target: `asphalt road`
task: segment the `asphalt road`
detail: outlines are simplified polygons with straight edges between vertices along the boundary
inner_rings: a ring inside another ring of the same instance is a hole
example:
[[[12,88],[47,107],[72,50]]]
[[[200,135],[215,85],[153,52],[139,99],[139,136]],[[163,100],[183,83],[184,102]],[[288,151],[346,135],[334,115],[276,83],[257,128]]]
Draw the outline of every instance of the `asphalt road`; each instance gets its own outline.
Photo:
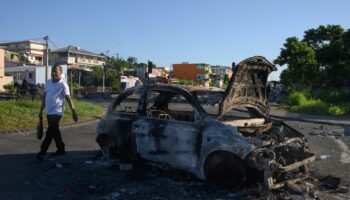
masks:
[[[91,158],[99,149],[95,141],[95,127],[97,122],[60,128],[66,145],[67,154],[60,157],[53,157],[47,156],[43,162],[38,163],[33,156],[38,152],[41,141],[37,140],[34,134],[30,135],[2,136],[0,140],[0,199],[241,199],[254,199],[265,198],[249,190],[244,190],[237,192],[227,190],[210,185],[184,173],[171,171],[164,171],[157,168],[140,165],[134,166],[132,170],[122,171],[112,165],[107,165],[107,161],[103,162],[90,162]],[[328,135],[344,131],[341,127],[333,126],[326,126],[320,127],[320,124],[302,123],[288,121],[287,123],[298,129],[306,135],[311,149],[318,158],[323,155],[324,159],[317,159],[311,166],[311,173],[318,177],[330,175],[341,178],[341,184],[348,189],[350,184],[349,155],[350,137],[344,136],[336,138]],[[350,199],[350,193],[334,193],[330,191],[320,191],[318,195],[320,199]],[[274,197],[290,198],[291,193],[272,193]],[[49,150],[52,153],[56,150],[53,142]],[[292,198],[303,199],[307,197],[297,195]],[[101,102],[98,104],[106,106],[109,102]]]

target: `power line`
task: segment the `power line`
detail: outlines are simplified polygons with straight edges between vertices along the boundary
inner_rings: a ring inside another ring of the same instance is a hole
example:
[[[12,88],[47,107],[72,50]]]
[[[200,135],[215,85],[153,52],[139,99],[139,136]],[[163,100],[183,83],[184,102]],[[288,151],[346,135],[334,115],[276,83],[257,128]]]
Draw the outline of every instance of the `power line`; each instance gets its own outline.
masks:
[[[40,37],[28,39],[20,40],[0,40],[0,43],[11,43],[24,41],[35,40],[40,40],[38,39],[43,40],[45,39],[45,35],[44,37]],[[51,45],[52,44],[55,48],[59,48],[58,47],[49,37],[49,41]]]
[[[59,48],[58,47],[49,37],[49,41],[55,48]]]

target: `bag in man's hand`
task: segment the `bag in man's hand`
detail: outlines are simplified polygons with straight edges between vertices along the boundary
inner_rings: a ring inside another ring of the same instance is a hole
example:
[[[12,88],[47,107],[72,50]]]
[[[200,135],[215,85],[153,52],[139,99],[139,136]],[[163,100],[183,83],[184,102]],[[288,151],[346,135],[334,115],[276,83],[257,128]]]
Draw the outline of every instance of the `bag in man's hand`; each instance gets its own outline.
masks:
[[[37,138],[40,140],[42,138],[43,134],[43,118],[41,117],[39,117],[39,122],[37,128]]]

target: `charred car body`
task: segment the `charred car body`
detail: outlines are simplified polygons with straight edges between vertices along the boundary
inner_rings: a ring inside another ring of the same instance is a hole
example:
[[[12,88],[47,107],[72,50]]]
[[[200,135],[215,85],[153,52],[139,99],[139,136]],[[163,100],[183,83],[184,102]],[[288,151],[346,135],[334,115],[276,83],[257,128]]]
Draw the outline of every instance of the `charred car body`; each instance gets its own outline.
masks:
[[[113,153],[122,158],[136,158],[158,164],[165,165],[192,173],[201,179],[205,179],[228,186],[239,187],[247,181],[247,177],[252,176],[261,181],[267,189],[281,188],[286,182],[291,181],[290,177],[292,173],[294,178],[306,171],[308,164],[315,159],[314,153],[309,152],[304,135],[283,122],[268,118],[268,107],[266,99],[266,88],[267,78],[270,72],[277,69],[262,56],[256,56],[247,59],[238,64],[226,90],[191,86],[191,87],[168,85],[146,85],[129,89],[120,94],[110,106],[106,113],[97,126],[97,141],[102,148],[107,148]],[[215,106],[217,111],[211,112],[202,105],[200,99],[203,95],[220,97],[219,105]],[[245,107],[249,113],[248,117],[239,117],[230,115],[232,108],[237,106]]]

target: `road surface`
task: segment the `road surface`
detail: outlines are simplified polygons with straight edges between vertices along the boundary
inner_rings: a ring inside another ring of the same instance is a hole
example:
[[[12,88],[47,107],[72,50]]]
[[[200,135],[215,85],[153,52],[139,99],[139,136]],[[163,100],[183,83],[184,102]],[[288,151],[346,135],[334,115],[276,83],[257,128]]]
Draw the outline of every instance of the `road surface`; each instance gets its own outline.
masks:
[[[107,161],[91,162],[91,158],[99,149],[95,141],[95,128],[97,121],[88,123],[60,128],[66,145],[67,154],[60,157],[53,157],[47,156],[43,162],[38,163],[33,156],[38,152],[41,141],[37,140],[34,134],[28,135],[0,136],[0,199],[101,199],[232,199],[237,198],[252,199],[267,198],[249,190],[243,190],[239,192],[227,190],[210,185],[187,174],[175,171],[164,171],[157,168],[140,165],[134,165],[133,169],[128,171],[121,171],[117,166],[107,165]],[[350,168],[349,155],[350,137],[343,136],[339,137],[329,136],[343,131],[343,127],[332,126],[309,123],[303,123],[288,121],[287,123],[298,129],[306,135],[311,149],[317,157],[326,159],[317,159],[311,166],[311,173],[319,177],[330,175],[341,178],[341,184],[347,188],[350,184]],[[334,193],[326,191],[320,191],[318,195],[320,199],[350,199],[350,193]],[[280,197],[291,194],[282,192],[270,194]],[[50,147],[49,152],[56,151],[54,143]],[[306,197],[296,195],[295,198],[305,199]],[[100,104],[106,106],[109,102]]]

